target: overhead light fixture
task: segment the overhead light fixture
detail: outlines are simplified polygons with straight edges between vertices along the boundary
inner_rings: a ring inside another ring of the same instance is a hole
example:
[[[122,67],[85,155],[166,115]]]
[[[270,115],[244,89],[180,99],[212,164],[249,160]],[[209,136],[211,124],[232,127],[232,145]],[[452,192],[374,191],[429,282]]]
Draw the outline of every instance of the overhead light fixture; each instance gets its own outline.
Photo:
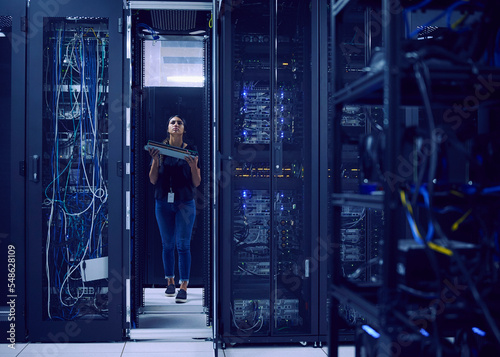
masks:
[[[68,16],[67,15],[66,20],[72,21],[87,20],[103,20],[103,18],[97,17],[79,16]]]
[[[203,76],[170,76],[166,78],[168,82],[190,83],[202,83],[205,81],[205,77]]]
[[[4,32],[0,32],[0,37],[6,37],[6,34]]]
[[[197,35],[202,34],[207,32],[204,30],[196,30],[191,32],[190,31],[189,35]]]

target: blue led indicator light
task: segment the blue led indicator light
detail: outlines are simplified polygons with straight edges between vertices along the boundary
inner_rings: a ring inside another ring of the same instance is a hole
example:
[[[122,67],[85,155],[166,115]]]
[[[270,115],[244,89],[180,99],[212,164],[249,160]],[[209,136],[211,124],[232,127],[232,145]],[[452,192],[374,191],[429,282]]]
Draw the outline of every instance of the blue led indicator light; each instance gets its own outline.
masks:
[[[486,334],[486,332],[476,327],[473,327],[472,330],[474,333],[480,336],[484,337]]]
[[[420,333],[424,336],[428,337],[430,336],[429,334],[425,329],[421,328],[420,331]]]
[[[378,339],[380,336],[380,334],[371,327],[368,325],[362,325],[361,328],[371,336],[376,339]]]

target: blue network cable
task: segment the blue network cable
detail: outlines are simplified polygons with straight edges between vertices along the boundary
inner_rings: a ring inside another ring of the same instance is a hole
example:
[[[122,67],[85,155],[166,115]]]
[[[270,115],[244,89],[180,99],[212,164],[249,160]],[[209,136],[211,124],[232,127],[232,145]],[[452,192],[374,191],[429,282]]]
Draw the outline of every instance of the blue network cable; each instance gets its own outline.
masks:
[[[426,185],[421,185],[419,189],[419,191],[422,195],[424,199],[424,201],[428,210],[430,210],[430,205],[429,194],[425,186]],[[432,240],[434,233],[434,227],[431,219],[428,219],[428,228],[425,240],[427,242]]]

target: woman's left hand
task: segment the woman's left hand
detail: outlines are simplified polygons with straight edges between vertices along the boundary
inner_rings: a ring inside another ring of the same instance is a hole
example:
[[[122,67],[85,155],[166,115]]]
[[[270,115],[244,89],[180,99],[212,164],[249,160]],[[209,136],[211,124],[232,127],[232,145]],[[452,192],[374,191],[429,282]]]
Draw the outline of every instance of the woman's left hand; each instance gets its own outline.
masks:
[[[197,168],[198,160],[198,156],[185,156],[185,159],[189,165],[191,169],[193,169]]]

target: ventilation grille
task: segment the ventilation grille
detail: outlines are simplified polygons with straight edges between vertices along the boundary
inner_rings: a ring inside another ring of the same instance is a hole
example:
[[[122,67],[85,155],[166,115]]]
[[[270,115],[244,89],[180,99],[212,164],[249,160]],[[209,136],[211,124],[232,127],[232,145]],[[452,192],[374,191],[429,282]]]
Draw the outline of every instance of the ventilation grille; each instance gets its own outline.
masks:
[[[12,26],[12,16],[0,16],[0,30],[11,30]]]
[[[435,31],[439,29],[439,27],[435,26],[418,26],[417,29],[419,30],[418,35],[420,37],[432,36]]]
[[[154,10],[151,12],[153,28],[170,31],[182,31],[194,29],[196,26],[196,10]]]

